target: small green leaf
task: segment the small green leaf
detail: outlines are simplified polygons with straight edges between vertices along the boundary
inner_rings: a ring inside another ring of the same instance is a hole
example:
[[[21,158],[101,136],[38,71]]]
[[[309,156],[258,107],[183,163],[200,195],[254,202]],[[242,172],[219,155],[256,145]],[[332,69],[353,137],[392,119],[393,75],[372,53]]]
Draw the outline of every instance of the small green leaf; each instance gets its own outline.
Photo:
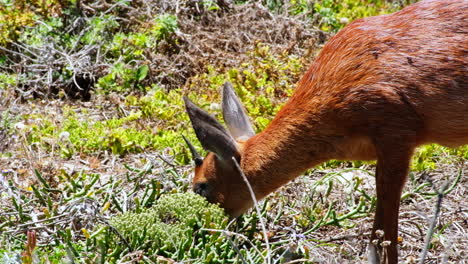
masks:
[[[145,79],[148,73],[149,69],[148,65],[143,65],[141,66],[137,69],[136,76],[137,81],[141,81]]]

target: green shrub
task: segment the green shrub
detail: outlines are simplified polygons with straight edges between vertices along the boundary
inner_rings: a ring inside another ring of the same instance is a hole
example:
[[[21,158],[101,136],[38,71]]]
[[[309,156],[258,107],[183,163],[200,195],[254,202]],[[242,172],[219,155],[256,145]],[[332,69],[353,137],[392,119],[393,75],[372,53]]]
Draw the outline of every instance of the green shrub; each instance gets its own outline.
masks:
[[[13,88],[17,85],[17,75],[15,74],[4,73],[0,72],[0,90],[7,90]],[[0,65],[1,67],[1,62]]]
[[[140,29],[140,31],[129,33],[116,33],[106,47],[109,52],[108,59],[115,62],[110,68],[108,73],[97,80],[97,85],[100,90],[106,93],[112,91],[122,92],[132,90],[145,90],[145,86],[143,80],[148,76],[149,70],[147,59],[145,53],[157,53],[158,44],[164,40],[171,46],[175,46],[175,41],[172,37],[178,28],[177,17],[173,15],[164,14],[158,16],[150,22],[148,27]]]
[[[315,2],[313,9],[316,13],[320,15],[320,28],[325,31],[335,31],[342,28],[348,23],[360,18],[391,13],[400,9],[405,4],[401,2],[393,3],[389,1],[381,0],[324,0]]]
[[[229,248],[223,248],[227,243],[220,232],[211,232],[200,229],[204,228],[213,229],[224,229],[227,224],[227,218],[223,210],[216,205],[210,204],[202,196],[192,193],[163,194],[154,206],[139,213],[126,213],[115,217],[110,220],[110,224],[125,238],[133,250],[143,250],[144,254],[154,259],[158,256],[166,257],[180,261],[190,259],[205,263],[221,263],[216,260],[229,253]],[[126,248],[121,243],[110,246],[116,251],[125,252]],[[114,256],[119,256],[118,252]]]
[[[48,20],[49,18],[61,16],[64,11],[67,8],[75,1],[73,0],[0,0],[0,46],[6,46],[17,40],[22,35],[22,31],[28,27],[32,26],[36,20]]]
[[[28,26],[33,24],[34,13],[22,3],[23,1],[0,0],[0,21],[2,21],[0,24],[0,46],[6,46],[10,43],[16,40],[20,34],[20,29],[25,26]]]
[[[64,117],[58,124],[53,122],[49,116],[28,115],[23,118],[32,120],[43,119],[40,123],[30,125],[27,139],[29,143],[38,143],[42,146],[51,149],[57,143],[63,156],[70,157],[75,153],[91,153],[104,150],[109,150],[118,155],[152,149],[161,150],[168,147],[172,149],[177,161],[185,164],[190,161],[190,156],[181,139],[182,133],[199,146],[188,120],[182,98],[184,92],[180,89],[167,90],[154,85],[150,88],[145,88],[148,94],[141,96],[134,94],[126,97],[126,104],[131,110],[128,116],[120,118],[115,117],[102,121],[93,120],[87,117],[88,113],[82,112],[79,117],[73,110],[65,108]],[[208,73],[196,76],[190,86],[197,86],[197,90],[190,88],[187,94],[194,102],[204,108],[222,121],[221,112],[219,106],[221,99],[220,88],[224,82],[228,81],[232,82],[248,111],[258,131],[263,130],[279,109],[282,103],[287,99],[300,75],[304,64],[300,59],[287,54],[273,55],[268,46],[259,43],[255,50],[249,52],[249,60],[238,67],[227,69],[217,69],[209,67]],[[147,72],[144,68],[127,76],[132,76],[136,75],[141,77],[132,77],[127,80],[143,78]],[[108,82],[117,87],[123,87],[113,81]],[[61,137],[64,133],[70,135],[65,140]],[[200,93],[201,87],[208,87]]]
[[[457,157],[463,160],[468,160],[468,145],[463,146],[456,148],[449,148],[445,147],[435,144],[428,144],[430,145],[425,145],[418,148],[415,153],[412,160],[412,169],[419,171],[436,169],[438,163],[453,163]]]
[[[133,113],[123,118],[113,118],[103,121],[90,122],[90,120],[78,120],[73,114],[69,114],[61,127],[60,132],[68,132],[70,135],[69,139],[73,146],[74,151],[90,153],[99,150],[111,150],[112,154],[123,155],[129,152],[139,152],[148,147],[156,145],[156,139],[157,135],[152,134],[151,131],[138,128],[137,124],[133,121],[139,118],[139,113]]]
[[[318,0],[314,1],[308,0],[292,0],[288,1],[282,0],[261,0],[262,4],[275,12],[281,13],[285,11],[292,15],[299,15],[306,14],[312,19],[314,24],[318,23],[320,28],[325,31],[336,31],[340,29],[350,22],[359,18],[391,13],[396,11],[407,5],[416,1],[416,0],[389,1],[383,0]],[[244,3],[247,1],[236,1],[240,3]]]
[[[149,34],[155,38],[156,42],[162,41],[163,40],[167,40],[171,38],[178,28],[177,17],[173,15],[168,14],[164,14],[156,17],[153,22],[153,26],[150,29]]]

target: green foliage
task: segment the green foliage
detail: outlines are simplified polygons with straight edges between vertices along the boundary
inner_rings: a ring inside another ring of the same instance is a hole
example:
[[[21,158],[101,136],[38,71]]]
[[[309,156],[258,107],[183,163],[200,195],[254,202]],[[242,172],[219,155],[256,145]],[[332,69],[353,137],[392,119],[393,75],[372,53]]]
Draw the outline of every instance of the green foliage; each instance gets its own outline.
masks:
[[[180,261],[185,260],[197,260],[206,263],[220,263],[219,259],[229,253],[228,243],[219,232],[211,232],[200,229],[204,228],[217,229],[224,229],[227,224],[227,218],[222,209],[215,205],[208,203],[205,198],[193,193],[164,194],[153,207],[138,213],[126,213],[115,217],[110,220],[110,224],[121,234],[133,250],[144,250],[145,254],[152,257],[154,261],[158,255]],[[113,257],[117,259],[127,250],[125,244],[117,243],[108,246],[114,250]],[[101,235],[100,239],[110,241]],[[113,237],[116,241],[120,239]]]
[[[69,89],[73,77],[87,75],[92,82],[91,87],[97,80],[97,87],[106,93],[112,91],[119,91],[144,90],[149,84],[148,78],[151,74],[147,58],[148,54],[158,53],[159,44],[164,40],[166,52],[176,53],[177,40],[174,36],[178,28],[177,17],[170,14],[162,14],[151,20],[146,22],[136,31],[122,31],[125,21],[120,20],[117,14],[120,6],[127,3],[116,3],[116,8],[107,10],[93,10],[94,15],[87,18],[81,18],[74,1],[49,0],[45,1],[17,1],[1,0],[6,6],[0,5],[0,21],[8,21],[0,24],[0,46],[12,42],[18,42],[15,46],[24,59],[21,63],[27,63],[35,65],[45,64],[44,60],[51,64],[52,71],[47,74],[47,80],[54,82],[54,87],[47,88],[55,93],[60,89]],[[38,76],[45,73],[43,67],[36,71],[34,70],[24,73],[19,83],[32,79],[37,80],[46,79]],[[10,56],[9,64],[4,65],[6,69],[15,63],[14,51],[8,52],[0,52],[0,64],[5,64],[6,56]],[[37,50],[52,50],[51,57],[47,57]],[[89,60],[74,61],[74,57],[83,58],[89,58]],[[40,90],[47,86],[39,83]],[[2,72],[0,80],[6,78]],[[32,23],[36,18],[40,23]],[[51,91],[42,91],[47,95]],[[95,64],[87,65],[92,60]]]
[[[22,28],[22,33],[16,40],[14,47],[19,52],[11,51],[5,53],[9,58],[4,68],[12,71],[20,64],[29,64],[28,70],[18,73],[17,84],[38,95],[56,95],[61,89],[73,94],[73,87],[82,91],[83,87],[77,87],[74,77],[80,78],[86,75],[85,90],[89,90],[94,82],[94,74],[101,76],[102,66],[96,65],[98,61],[102,57],[101,52],[105,53],[108,51],[98,51],[110,37],[110,32],[120,26],[113,15],[104,15],[88,19],[79,19],[73,9],[65,9],[67,15],[60,16],[56,15],[49,17],[41,18],[34,26]]]
[[[411,166],[411,170],[419,171],[432,170],[437,169],[438,165],[455,163],[459,160],[468,160],[468,146],[463,146],[456,148],[450,148],[441,146],[437,144],[427,144],[429,145],[424,145],[417,148],[412,158]],[[349,161],[331,160],[319,165],[318,168],[322,169],[342,167],[360,167],[365,164],[376,164],[376,161]]]
[[[454,175],[444,175],[444,180],[449,180],[445,183],[451,183],[447,185],[438,186],[433,183],[435,182],[419,177],[415,177],[415,173],[409,173],[409,179],[407,184],[409,190],[402,194],[401,199],[403,201],[409,198],[414,198],[415,195],[424,196],[422,197],[429,198],[437,196],[441,193],[444,195],[446,195],[453,191],[459,184],[465,171],[461,168],[459,168],[458,173]],[[424,172],[420,174],[423,178],[427,174]],[[436,191],[435,188],[439,188]]]
[[[0,131],[4,132],[5,133],[9,133],[13,126],[13,123],[17,121],[18,118],[14,116],[10,115],[12,114],[7,110],[0,113]]]
[[[188,117],[185,113],[185,109],[183,105],[182,92],[177,89],[166,91],[159,87],[154,87],[146,96],[139,97],[131,95],[126,98],[127,105],[137,106],[143,117],[157,120],[164,123],[163,127],[176,130],[182,124],[179,122],[188,120]]]
[[[34,13],[27,9],[23,7],[15,1],[4,0],[0,0],[0,21],[2,21],[0,24],[0,46],[5,46],[13,41],[17,39],[20,34],[20,28],[32,24],[33,22]]]
[[[293,15],[297,15],[309,12],[314,9],[314,3],[317,1],[303,0],[292,0],[290,1],[289,12]]]
[[[11,252],[6,250],[2,248],[0,248],[0,263],[7,264],[16,264],[21,263],[20,256],[20,252]]]
[[[111,150],[113,154],[123,155],[129,152],[139,152],[150,146],[154,147],[158,145],[157,135],[152,134],[151,131],[139,129],[138,122],[133,122],[139,118],[139,113],[132,113],[124,118],[113,118],[103,121],[80,120],[76,118],[75,113],[71,111],[64,117],[66,118],[60,128],[57,128],[47,121],[31,128],[39,134],[32,133],[28,138],[30,143],[41,142],[44,136],[51,136],[58,140],[63,155],[68,157],[77,152],[89,153],[101,150]],[[63,136],[65,132],[68,136]]]
[[[458,157],[464,160],[468,160],[468,144],[457,148],[451,148],[443,147],[439,145],[435,144],[430,144],[419,147],[413,157],[412,164],[412,169],[419,171],[430,170],[436,169],[438,163],[450,163],[454,162],[454,157]]]
[[[382,0],[324,0],[315,2],[313,9],[315,13],[320,14],[320,28],[325,31],[335,31],[342,28],[348,23],[360,18],[390,13],[394,12],[400,9],[406,3],[399,2],[393,3],[388,1]]]
[[[38,259],[43,263],[58,264],[62,264],[67,257],[68,256],[66,247],[63,245],[57,245],[56,247],[49,249],[48,248],[38,249],[37,250]]]
[[[31,124],[31,128],[27,134],[28,143],[35,143],[51,149],[57,144],[63,156],[69,157],[75,153],[91,153],[104,150],[109,150],[115,154],[122,155],[132,152],[138,152],[148,149],[162,149],[170,147],[174,152],[177,161],[185,164],[190,161],[190,156],[181,140],[182,133],[196,144],[199,144],[190,128],[182,98],[184,93],[178,89],[167,91],[157,86],[148,89],[147,94],[142,96],[130,95],[126,97],[126,103],[132,110],[126,117],[120,118],[115,117],[104,121],[95,121],[85,117],[78,117],[72,109],[65,110],[65,117],[59,125],[53,122],[46,116],[29,115],[24,117],[25,120],[32,119],[44,119],[41,123]],[[220,93],[220,88],[224,82],[228,81],[232,82],[252,119],[254,124],[258,131],[263,130],[271,120],[291,92],[302,71],[304,63],[299,59],[285,54],[273,55],[267,45],[258,44],[255,50],[249,53],[249,61],[236,68],[226,69],[216,69],[209,67],[208,73],[197,76],[193,81],[192,86],[208,87],[203,94],[199,94],[196,90],[192,90],[187,94],[194,102],[217,116],[218,120],[222,121],[221,112],[219,106],[221,100]],[[129,81],[143,79],[148,73],[147,67],[141,66],[125,76],[130,76]],[[154,125],[147,126],[148,121],[153,121]],[[117,87],[123,87],[111,81]]]
[[[17,78],[16,74],[12,74],[0,72],[0,90],[5,90],[10,89],[16,86],[17,84]],[[0,64],[1,66],[1,62]]]
[[[101,15],[103,16],[94,17],[89,20],[88,24],[89,30],[88,29],[80,39],[79,36],[73,36],[74,41],[78,41],[86,45],[98,45],[107,44],[113,36],[112,32],[119,29],[120,25],[118,21],[116,16],[112,15]]]
[[[204,9],[209,10],[207,11],[218,10],[220,9],[217,3],[217,0],[203,0],[205,1],[201,1]]]
[[[37,19],[46,20],[52,17],[60,15],[65,7],[66,8],[73,1],[54,0],[9,0],[0,0],[0,21],[3,21],[0,24],[0,46],[5,46],[15,41],[20,37],[23,30],[27,27],[32,26]]]
[[[135,65],[121,63],[117,63],[110,69],[110,73],[104,76],[98,80],[97,85],[102,91],[106,93],[111,91],[118,92],[124,92],[135,88],[140,89],[144,89],[140,84],[143,79],[147,76],[147,71],[146,74],[141,70],[149,67],[146,65],[139,66]],[[134,55],[138,55],[137,51]]]
[[[177,17],[169,14],[164,14],[158,16],[152,21],[148,27],[137,32],[129,33],[120,32],[115,34],[110,42],[106,46],[109,51],[109,60],[114,61],[113,65],[110,69],[108,74],[98,79],[97,84],[98,88],[105,92],[115,91],[120,92],[128,91],[133,89],[144,90],[145,88],[142,82],[149,75],[149,68],[145,61],[146,59],[145,52],[156,52],[159,43],[164,40],[174,45],[172,37],[178,28]]]
[[[384,14],[392,13],[411,3],[415,2],[415,0],[408,0],[392,2],[393,1],[379,0],[320,0],[316,1],[306,0],[293,0],[289,1],[281,0],[261,0],[262,4],[271,10],[282,14],[285,11],[292,15],[300,15],[305,14],[309,16],[315,23],[318,22],[320,29],[327,31],[337,31],[349,23],[359,18]],[[235,1],[239,3],[244,3],[247,1]],[[318,21],[316,20],[318,14]]]
[[[164,165],[153,168],[150,161],[142,168],[129,168],[126,177],[106,177],[106,183],[102,182],[103,175],[83,172],[73,172],[69,173],[64,169],[54,172],[54,179],[49,175],[44,175],[37,169],[34,174],[38,181],[25,189],[16,187],[13,182],[9,181],[9,190],[1,193],[0,198],[7,203],[2,203],[0,210],[5,213],[0,214],[0,263],[22,263],[17,261],[25,251],[26,237],[23,232],[13,233],[3,231],[16,229],[18,225],[37,220],[36,215],[32,210],[40,210],[42,222],[46,223],[57,231],[49,234],[38,233],[37,238],[48,243],[37,246],[32,255],[34,263],[65,263],[64,258],[76,263],[96,263],[102,253],[100,245],[96,243],[96,237],[100,231],[90,234],[97,220],[92,217],[85,221],[79,219],[81,229],[69,227],[64,228],[60,223],[54,223],[58,217],[62,219],[63,213],[67,212],[79,218],[86,214],[98,212],[101,216],[129,210],[139,212],[151,206],[166,191],[174,192],[175,188],[183,192],[186,188],[186,182],[181,181],[180,176],[173,168],[164,169]],[[165,184],[153,179],[147,180],[145,176],[155,172],[168,178],[178,179],[176,183],[170,183],[171,191]],[[14,170],[1,170],[0,175],[0,180],[11,175]],[[90,204],[95,211],[84,213],[81,208],[89,208]],[[137,205],[128,206],[129,196]],[[218,214],[212,214],[213,219],[217,218]],[[204,214],[201,219],[208,219]],[[129,186],[134,190],[129,190]],[[10,260],[15,262],[6,262]]]
[[[128,153],[135,153],[150,149],[161,150],[168,148],[172,149],[177,161],[187,164],[190,160],[189,154],[181,140],[181,134],[185,133],[188,138],[195,142],[195,134],[185,132],[189,126],[187,122],[188,118],[185,113],[181,92],[176,90],[166,92],[162,89],[156,87],[147,95],[139,98],[135,96],[127,96],[127,105],[135,109],[122,118],[113,117],[102,121],[91,119],[85,111],[79,117],[73,108],[65,107],[64,116],[60,123],[53,122],[52,117],[37,114],[25,115],[22,118],[26,123],[20,132],[25,133],[28,144],[32,144],[50,150],[59,149],[62,156],[68,158],[77,153],[85,153],[89,154],[106,150],[118,155],[124,155]],[[154,126],[148,126],[148,119],[154,120]],[[40,120],[40,122],[29,123],[29,120]]]
[[[67,43],[68,37],[66,34],[59,33],[58,31],[64,27],[63,22],[58,18],[49,18],[46,22],[38,24],[34,27],[26,28],[19,38],[18,41],[32,47],[37,48],[44,46],[49,45],[51,40],[60,42],[65,45]]]
[[[164,14],[156,17],[150,30],[150,34],[156,38],[154,39],[158,42],[162,40],[169,39],[176,31],[178,29],[177,18],[176,16],[168,14]]]
[[[147,95],[139,97],[134,95],[127,96],[126,100],[126,104],[136,109],[141,116],[141,120],[155,120],[156,124],[152,131],[158,135],[157,139],[159,143],[153,147],[157,149],[161,149],[169,147],[173,149],[176,160],[183,164],[187,164],[191,160],[190,155],[187,151],[186,147],[181,140],[181,135],[185,135],[191,141],[199,145],[194,133],[189,130],[190,126],[183,102],[183,92],[177,89],[166,91],[160,87],[154,86]],[[210,100],[204,96],[198,96],[196,101],[202,106],[210,105]],[[192,98],[196,96],[192,92],[188,96]]]

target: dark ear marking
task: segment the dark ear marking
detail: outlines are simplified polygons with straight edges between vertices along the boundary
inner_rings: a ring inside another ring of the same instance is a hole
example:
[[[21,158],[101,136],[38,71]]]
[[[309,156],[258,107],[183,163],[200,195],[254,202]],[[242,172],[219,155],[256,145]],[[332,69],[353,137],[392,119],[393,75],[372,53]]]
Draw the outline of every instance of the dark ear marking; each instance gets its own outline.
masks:
[[[195,132],[198,139],[204,148],[209,151],[215,153],[217,157],[223,160],[230,161],[231,157],[240,158],[240,154],[237,148],[235,141],[221,124],[212,116],[197,106],[184,95],[185,106]]]
[[[203,158],[201,156],[196,150],[192,143],[183,135],[182,136],[184,140],[188,146],[192,155],[192,157],[194,161],[196,166],[201,166],[203,162]]]
[[[244,109],[233,88],[231,83],[227,82],[223,85],[223,99],[222,103],[223,117],[231,135],[237,140],[240,139],[247,139],[255,135],[254,131],[247,115]]]

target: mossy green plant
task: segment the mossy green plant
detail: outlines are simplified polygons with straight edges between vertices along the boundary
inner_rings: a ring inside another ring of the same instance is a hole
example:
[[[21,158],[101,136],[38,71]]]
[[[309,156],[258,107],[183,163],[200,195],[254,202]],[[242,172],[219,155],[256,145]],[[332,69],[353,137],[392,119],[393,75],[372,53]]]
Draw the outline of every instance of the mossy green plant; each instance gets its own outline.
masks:
[[[47,116],[37,115],[27,115],[24,119],[38,119],[42,121],[31,124],[26,137],[29,144],[36,143],[47,149],[53,149],[58,145],[62,155],[67,158],[76,153],[90,153],[101,150],[109,150],[113,153],[119,155],[123,155],[129,152],[139,152],[148,147],[156,147],[158,144],[157,135],[153,134],[150,130],[139,129],[138,125],[135,120],[138,119],[138,113],[133,113],[123,118],[113,118],[103,121],[94,121],[87,118],[78,118],[72,110],[68,109],[62,124],[54,124]]]
[[[222,256],[224,250],[221,246],[226,242],[221,232],[211,232],[202,229],[222,229],[226,228],[228,219],[223,210],[216,205],[208,203],[206,199],[194,193],[175,193],[162,195],[153,207],[142,211],[138,213],[129,212],[115,217],[110,220],[110,225],[117,230],[132,248],[132,250],[143,250],[148,257],[153,258],[156,256],[162,256],[177,260],[196,259],[204,263],[215,263],[216,256]],[[118,243],[117,248],[121,247],[122,253],[126,249]]]

